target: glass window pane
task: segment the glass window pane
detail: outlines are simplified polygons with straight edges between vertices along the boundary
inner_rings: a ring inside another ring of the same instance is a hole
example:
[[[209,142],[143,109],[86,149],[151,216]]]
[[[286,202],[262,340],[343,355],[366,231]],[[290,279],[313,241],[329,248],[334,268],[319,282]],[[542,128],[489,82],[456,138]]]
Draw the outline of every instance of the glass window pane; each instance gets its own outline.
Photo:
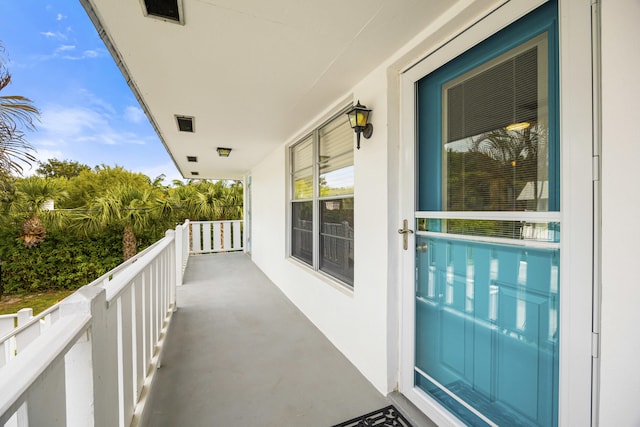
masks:
[[[329,158],[337,157],[342,154],[348,154],[350,157],[350,163],[353,163],[353,143],[354,133],[349,124],[347,119],[341,115],[319,130],[320,138],[320,162]]]
[[[353,194],[354,184],[354,170],[353,165],[345,162],[344,156],[326,162],[320,165],[320,197],[346,195]]]
[[[353,286],[354,258],[354,198],[344,198],[343,199],[321,200],[320,205],[320,269],[338,279]]]
[[[320,175],[319,179],[320,193],[320,197],[346,195],[353,194],[354,179],[353,166],[353,132],[347,122],[343,117],[338,117],[320,130]]]
[[[351,151],[342,155],[334,157],[328,157],[321,160],[320,165],[320,169],[321,175],[325,174],[348,167],[353,166],[353,151]]]
[[[454,394],[499,426],[557,426],[557,375],[559,351],[559,250],[526,248],[514,246],[419,236],[416,243],[425,250],[416,252],[417,277],[415,306],[417,334],[416,339],[416,384],[450,409],[468,425],[487,425],[474,417],[472,413],[459,412],[457,404],[448,393]]]
[[[491,66],[487,69],[474,70],[446,85],[447,111],[448,121],[446,129],[447,133],[446,142],[451,142],[498,129],[504,128],[515,123],[536,122],[538,114],[538,46],[534,47]]]
[[[296,258],[310,265],[313,263],[313,201],[305,202],[292,202],[292,208],[291,225],[292,229],[291,238],[291,255]]]
[[[303,169],[313,167],[313,139],[311,136],[297,144],[291,148],[291,153],[292,171],[294,172],[299,171]]]
[[[313,197],[313,168],[308,168],[294,173],[293,178],[293,199],[296,200],[305,199],[309,199]]]
[[[443,85],[443,145],[443,205],[447,211],[549,211],[549,166],[547,82],[546,55],[546,36],[541,36],[533,47],[511,53],[479,69],[475,69]]]

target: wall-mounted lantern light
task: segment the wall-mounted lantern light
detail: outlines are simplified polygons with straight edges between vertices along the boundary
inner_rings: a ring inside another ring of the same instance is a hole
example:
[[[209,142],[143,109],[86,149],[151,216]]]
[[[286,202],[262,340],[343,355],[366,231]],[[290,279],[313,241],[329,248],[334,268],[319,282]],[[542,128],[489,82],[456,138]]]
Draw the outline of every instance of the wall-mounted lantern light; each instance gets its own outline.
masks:
[[[231,148],[227,148],[219,147],[216,149],[220,157],[229,157],[230,153],[232,150]]]
[[[373,131],[373,127],[371,123],[368,123],[369,114],[371,110],[360,104],[359,99],[357,104],[349,110],[346,114],[348,115],[350,124],[357,136],[357,149],[361,148],[360,147],[360,133],[368,140],[371,136]]]

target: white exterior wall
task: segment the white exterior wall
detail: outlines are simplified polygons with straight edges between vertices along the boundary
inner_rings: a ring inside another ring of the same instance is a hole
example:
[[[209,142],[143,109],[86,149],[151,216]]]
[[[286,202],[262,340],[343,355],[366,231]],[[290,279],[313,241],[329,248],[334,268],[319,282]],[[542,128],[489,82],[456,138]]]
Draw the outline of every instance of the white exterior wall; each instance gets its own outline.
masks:
[[[449,13],[439,19],[352,88],[347,100],[361,103],[372,109],[371,119],[374,129],[371,139],[361,139],[361,150],[356,150],[354,158],[355,168],[355,251],[354,292],[332,285],[329,279],[287,258],[287,172],[286,155],[289,146],[347,104],[339,100],[318,117],[311,119],[307,125],[301,124],[299,135],[288,141],[251,171],[253,190],[252,259],[292,301],[371,382],[381,393],[386,394],[397,388],[400,350],[400,263],[402,239],[397,230],[401,227],[399,173],[399,73],[402,68],[418,60],[420,55],[438,45],[445,34],[455,34],[478,18],[468,13],[469,3],[461,2],[452,7]],[[496,0],[492,6],[490,2],[479,16],[485,14],[502,1]]]
[[[638,329],[640,322],[640,282],[636,269],[639,258],[640,229],[637,225],[640,211],[640,193],[637,189],[639,179],[636,174],[640,157],[640,84],[638,80],[640,65],[640,29],[637,24],[640,17],[640,2],[636,0],[602,0],[602,213],[602,285],[600,426],[640,426],[640,333]]]
[[[387,215],[386,94],[386,73],[381,69],[367,78],[354,91],[362,103],[373,109],[371,120],[375,129],[371,138],[361,140],[361,150],[355,150],[355,210],[354,215],[355,235],[354,292],[349,290],[307,267],[287,258],[287,196],[288,192],[286,154],[290,141],[277,150],[251,171],[253,190],[253,234],[252,259],[269,277],[352,362],[373,384],[383,395],[390,391],[387,375],[387,309]],[[346,104],[344,102],[327,111],[316,123],[333,114]],[[302,129],[300,136],[311,130],[311,126]]]

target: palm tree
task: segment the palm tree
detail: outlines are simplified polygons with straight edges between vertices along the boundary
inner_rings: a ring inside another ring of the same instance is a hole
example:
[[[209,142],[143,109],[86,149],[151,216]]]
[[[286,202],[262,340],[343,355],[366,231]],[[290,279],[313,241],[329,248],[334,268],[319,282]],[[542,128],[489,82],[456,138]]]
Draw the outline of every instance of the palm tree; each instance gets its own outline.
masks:
[[[195,218],[192,212],[192,208],[197,191],[194,185],[184,185],[181,181],[177,181],[181,184],[168,189],[164,200],[163,201],[165,205],[159,214],[163,217],[168,219],[174,224],[181,223],[186,219],[193,219]],[[176,185],[175,180],[173,185]]]
[[[239,219],[242,217],[243,205],[243,189],[241,181],[234,181],[229,184],[229,181],[220,180],[215,182],[202,181],[194,185],[197,191],[196,196],[192,201],[191,206],[191,212],[196,217],[193,219],[210,220],[222,220]]]
[[[241,219],[243,215],[243,186],[241,181],[234,181],[227,188],[226,184],[222,192],[221,203],[221,210],[218,219],[225,220],[230,220]]]
[[[191,209],[192,214],[196,220],[214,220],[219,218],[222,208],[222,192],[219,186],[203,181],[196,186],[197,193],[195,194],[195,198],[191,204]]]
[[[21,175],[23,170],[22,163],[29,165],[37,159],[32,155],[33,147],[26,141],[24,132],[21,128],[31,130],[35,128],[34,121],[39,115],[39,110],[35,107],[30,99],[21,96],[11,95],[2,95],[0,99],[0,169]],[[6,68],[2,57],[0,55],[0,93],[11,83],[11,75]],[[4,49],[0,43],[0,54]]]
[[[166,175],[164,174],[160,174],[152,180],[150,180],[150,184],[153,188],[157,188],[159,189],[164,188],[163,183],[163,182],[166,177]]]
[[[124,261],[130,258],[137,253],[138,240],[137,235],[143,231],[152,223],[155,207],[151,189],[137,187],[132,185],[122,184],[108,189],[104,195],[97,198],[91,202],[88,210],[78,212],[75,223],[77,227],[86,233],[98,231],[113,227],[122,231],[122,248]]]
[[[65,219],[59,211],[52,210],[49,202],[57,203],[68,198],[64,179],[46,179],[36,176],[32,176],[16,181],[15,185],[16,191],[8,202],[9,208],[9,213],[20,216],[27,215],[21,227],[19,239],[23,241],[24,246],[30,248],[35,246],[44,241],[46,236],[46,228],[42,221],[43,217],[46,223],[51,226],[61,227]]]

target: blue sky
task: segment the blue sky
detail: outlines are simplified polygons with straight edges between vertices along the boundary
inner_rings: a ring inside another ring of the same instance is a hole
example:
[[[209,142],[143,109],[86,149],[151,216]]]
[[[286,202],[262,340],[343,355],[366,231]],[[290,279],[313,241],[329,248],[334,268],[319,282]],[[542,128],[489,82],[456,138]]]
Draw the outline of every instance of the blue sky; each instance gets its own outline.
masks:
[[[168,184],[173,179],[181,178],[174,164],[141,109],[78,0],[0,0],[0,38],[5,50],[3,57],[12,76],[12,84],[2,91],[2,95],[20,95],[30,98],[41,111],[41,117],[36,132],[29,133],[27,139],[37,149],[36,158],[45,161],[49,158],[74,160],[92,167],[101,164],[122,166],[131,171],[144,173],[152,178],[165,173]]]

